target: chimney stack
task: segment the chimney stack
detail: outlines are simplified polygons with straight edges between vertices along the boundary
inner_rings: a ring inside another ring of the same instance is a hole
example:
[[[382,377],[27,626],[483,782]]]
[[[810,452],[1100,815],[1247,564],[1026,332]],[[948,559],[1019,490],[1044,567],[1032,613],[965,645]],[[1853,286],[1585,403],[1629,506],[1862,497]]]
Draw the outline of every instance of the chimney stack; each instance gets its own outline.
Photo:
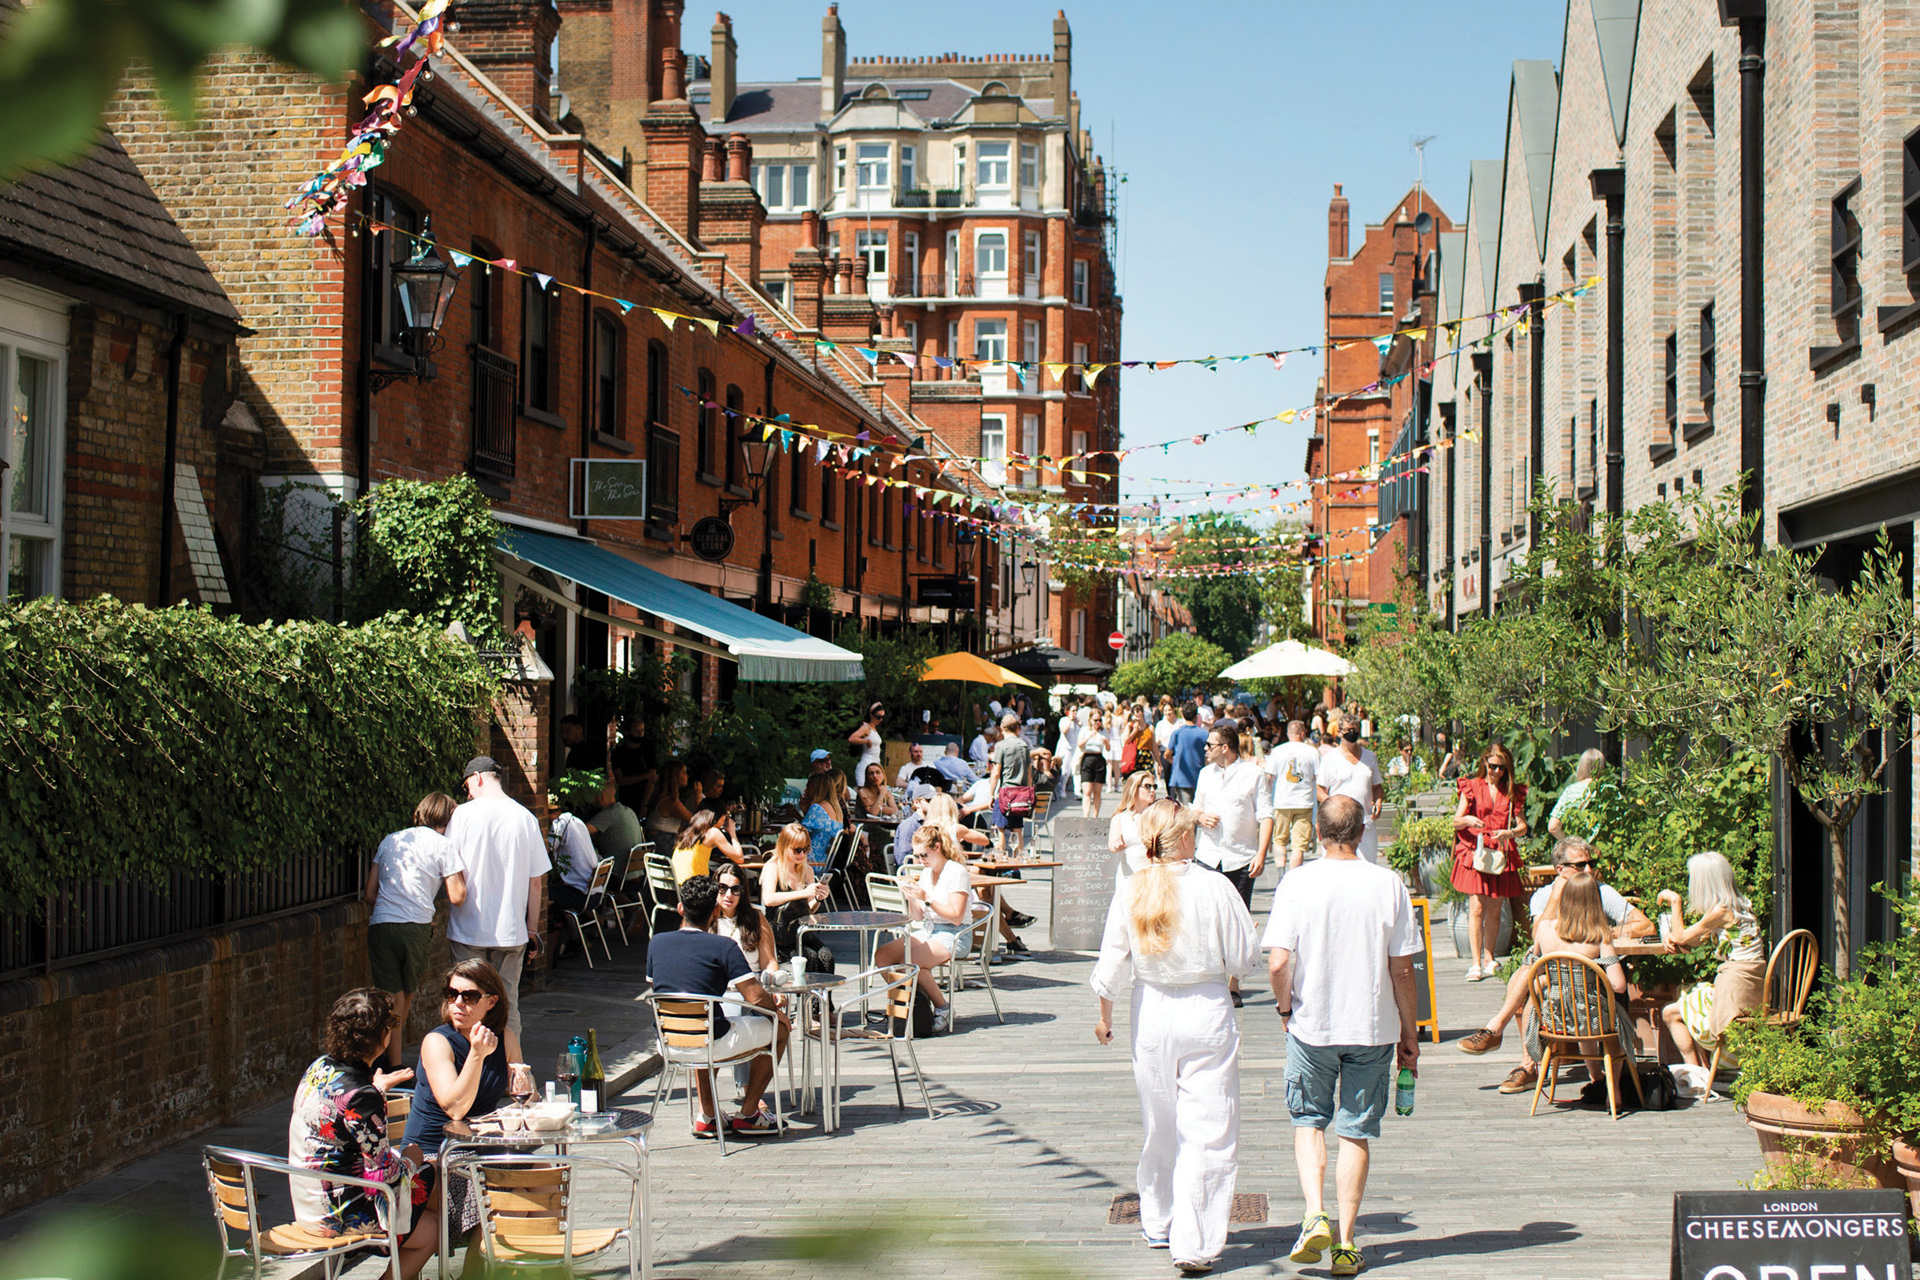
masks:
[[[818,332],[822,307],[822,290],[826,269],[819,246],[819,219],[816,211],[805,210],[801,219],[801,245],[792,254],[789,262],[790,298],[790,312],[803,329]]]
[[[712,44],[710,73],[711,95],[709,126],[716,128],[727,120],[736,96],[737,45],[734,39],[730,17],[725,12],[719,12],[711,32]]]
[[[821,120],[830,119],[837,110],[844,91],[847,58],[845,32],[838,16],[838,4],[829,4],[828,12],[823,21],[821,95]]]
[[[1349,203],[1342,193],[1342,185],[1336,182],[1328,213],[1328,250],[1330,259],[1343,260],[1349,257]]]
[[[726,180],[730,182],[747,183],[750,177],[751,155],[751,146],[747,137],[743,134],[736,133],[728,136],[725,143],[726,159]]]
[[[1059,10],[1053,24],[1053,54],[1051,76],[1052,112],[1055,117],[1065,117],[1071,96],[1071,35],[1068,22],[1064,15],[1064,10]]]

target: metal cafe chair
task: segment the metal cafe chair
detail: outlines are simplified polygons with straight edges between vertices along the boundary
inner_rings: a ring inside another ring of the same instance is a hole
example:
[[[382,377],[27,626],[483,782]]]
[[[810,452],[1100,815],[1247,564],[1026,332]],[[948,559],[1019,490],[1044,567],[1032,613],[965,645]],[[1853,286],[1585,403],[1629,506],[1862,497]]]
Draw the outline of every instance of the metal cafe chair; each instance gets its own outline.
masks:
[[[397,1213],[403,1197],[410,1197],[411,1178],[403,1178],[397,1187],[375,1180],[312,1169],[260,1153],[209,1145],[203,1148],[203,1164],[220,1242],[221,1258],[215,1280],[223,1280],[229,1260],[249,1260],[254,1280],[261,1280],[266,1261],[320,1260],[325,1280],[335,1280],[347,1260],[362,1252],[382,1253],[389,1259],[398,1258]],[[379,1197],[381,1226],[364,1231],[330,1237],[298,1222],[262,1227],[255,1175],[259,1172],[333,1185],[359,1187]]]
[[[662,1047],[662,1062],[653,1109],[657,1116],[662,1101],[669,1095],[673,1077],[679,1070],[713,1072],[717,1067],[749,1062],[764,1055],[773,1060],[775,1068],[771,1083],[777,1132],[786,1132],[778,1070],[778,1025],[766,1045],[723,1058],[714,1056],[714,1016],[722,1002],[731,1002],[729,998],[696,994],[655,992],[641,999],[653,1011],[656,1022],[656,1043]],[[759,1017],[774,1021],[773,1012],[753,1006],[741,1006],[738,1012],[728,1011],[727,1018]],[[726,1128],[716,1100],[715,1128],[722,1158],[726,1156]],[[694,1115],[696,1090],[690,1075],[685,1088],[690,1119]]]
[[[586,1155],[472,1154],[458,1160],[458,1174],[473,1181],[479,1198],[481,1251],[490,1274],[495,1268],[527,1268],[548,1276],[556,1266],[567,1276],[575,1275],[575,1264],[604,1254],[625,1242],[630,1278],[641,1275],[640,1246],[649,1225],[644,1221],[639,1170],[607,1157]],[[625,1219],[621,1226],[582,1226],[577,1219],[585,1198],[574,1192],[575,1173],[589,1169],[611,1171],[629,1180]]]
[[[561,911],[572,921],[590,968],[594,967],[590,943],[584,927],[585,922],[591,921],[600,940],[602,948],[611,963],[612,956],[599,917],[600,910],[607,904],[608,888],[612,877],[614,859],[609,857],[598,860],[588,889],[585,901],[578,910],[564,906]]]
[[[655,847],[652,841],[644,841],[634,845],[630,851],[624,874],[618,884],[611,886],[608,902],[624,945],[630,945],[625,917],[627,913],[636,912],[647,925],[651,936],[651,922],[644,890],[646,878],[645,858],[653,853]]]
[[[906,964],[889,968],[874,968],[856,975],[849,980],[849,986],[857,985],[865,990],[858,997],[842,1001],[835,1013],[842,1023],[836,1029],[836,1036],[843,1041],[882,1043],[886,1046],[900,1108],[906,1107],[895,1044],[904,1044],[911,1068],[922,1093],[923,1101],[929,1120],[935,1116],[914,1045],[912,1009],[919,971],[918,965]],[[876,997],[884,997],[884,1016],[876,1023],[866,1019],[867,1008]],[[845,1023],[850,1012],[857,1014],[851,1026]],[[876,977],[885,985],[869,985]]]

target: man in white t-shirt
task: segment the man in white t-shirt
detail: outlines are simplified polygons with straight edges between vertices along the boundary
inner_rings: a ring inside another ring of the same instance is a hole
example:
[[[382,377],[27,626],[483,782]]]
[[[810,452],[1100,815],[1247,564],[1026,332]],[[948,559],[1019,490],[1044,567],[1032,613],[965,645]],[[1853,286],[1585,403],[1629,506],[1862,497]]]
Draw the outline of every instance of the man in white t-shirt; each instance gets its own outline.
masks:
[[[1289,843],[1288,868],[1296,867],[1313,854],[1313,816],[1318,798],[1316,786],[1321,754],[1306,740],[1307,726],[1296,718],[1287,725],[1288,741],[1268,754],[1264,767],[1272,779],[1273,833],[1276,838],[1285,837]]]
[[[914,772],[924,766],[924,753],[922,744],[916,742],[909,745],[909,758],[898,770],[895,785],[903,789],[908,786]]]
[[[1295,1133],[1295,1153],[1306,1211],[1290,1260],[1311,1266],[1331,1247],[1333,1275],[1355,1275],[1365,1266],[1353,1234],[1368,1174],[1371,1139],[1376,1138],[1392,1091],[1395,1065],[1417,1070],[1418,1049],[1413,958],[1421,948],[1407,888],[1396,873],[1360,859],[1356,847],[1365,826],[1363,809],[1349,796],[1337,795],[1321,801],[1319,831],[1322,857],[1282,878],[1262,945],[1268,949],[1271,984],[1288,1041],[1286,1095]],[[1337,1234],[1323,1206],[1328,1125],[1339,1140]]]
[[[1378,862],[1377,829],[1376,823],[1385,791],[1383,774],[1373,750],[1360,746],[1360,725],[1357,717],[1346,715],[1340,719],[1340,747],[1322,756],[1318,767],[1317,792],[1322,805],[1331,795],[1346,795],[1361,805],[1366,824],[1364,835],[1359,844],[1360,856],[1371,862]]]
[[[505,794],[494,759],[482,755],[469,762],[462,775],[468,801],[455,810],[447,831],[466,873],[469,888],[465,901],[451,909],[448,926],[449,945],[454,961],[476,958],[487,961],[500,973],[508,995],[508,1027],[519,1033],[518,983],[525,958],[539,954],[541,924],[544,917],[544,878],[552,866],[538,822],[531,812]]]

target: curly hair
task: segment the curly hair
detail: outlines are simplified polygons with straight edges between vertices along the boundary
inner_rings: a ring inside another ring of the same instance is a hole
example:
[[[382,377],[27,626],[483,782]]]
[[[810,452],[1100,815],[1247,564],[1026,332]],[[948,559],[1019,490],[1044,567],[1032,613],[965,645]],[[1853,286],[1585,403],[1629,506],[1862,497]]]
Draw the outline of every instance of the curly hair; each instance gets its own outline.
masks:
[[[368,986],[350,991],[339,998],[330,1010],[322,1038],[322,1052],[337,1060],[365,1063],[381,1050],[396,1021],[391,994]]]

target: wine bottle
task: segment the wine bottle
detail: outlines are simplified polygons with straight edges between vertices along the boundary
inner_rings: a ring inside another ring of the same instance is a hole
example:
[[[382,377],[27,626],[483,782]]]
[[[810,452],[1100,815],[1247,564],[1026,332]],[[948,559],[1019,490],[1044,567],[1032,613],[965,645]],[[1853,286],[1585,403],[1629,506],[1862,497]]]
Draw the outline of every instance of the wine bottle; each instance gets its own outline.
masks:
[[[606,1079],[605,1072],[597,1047],[597,1031],[591,1028],[588,1033],[587,1047],[580,1083],[582,1098],[591,1090],[594,1100],[594,1108],[587,1108],[583,1102],[583,1110],[594,1109],[605,1109],[607,1105],[605,1094]]]

